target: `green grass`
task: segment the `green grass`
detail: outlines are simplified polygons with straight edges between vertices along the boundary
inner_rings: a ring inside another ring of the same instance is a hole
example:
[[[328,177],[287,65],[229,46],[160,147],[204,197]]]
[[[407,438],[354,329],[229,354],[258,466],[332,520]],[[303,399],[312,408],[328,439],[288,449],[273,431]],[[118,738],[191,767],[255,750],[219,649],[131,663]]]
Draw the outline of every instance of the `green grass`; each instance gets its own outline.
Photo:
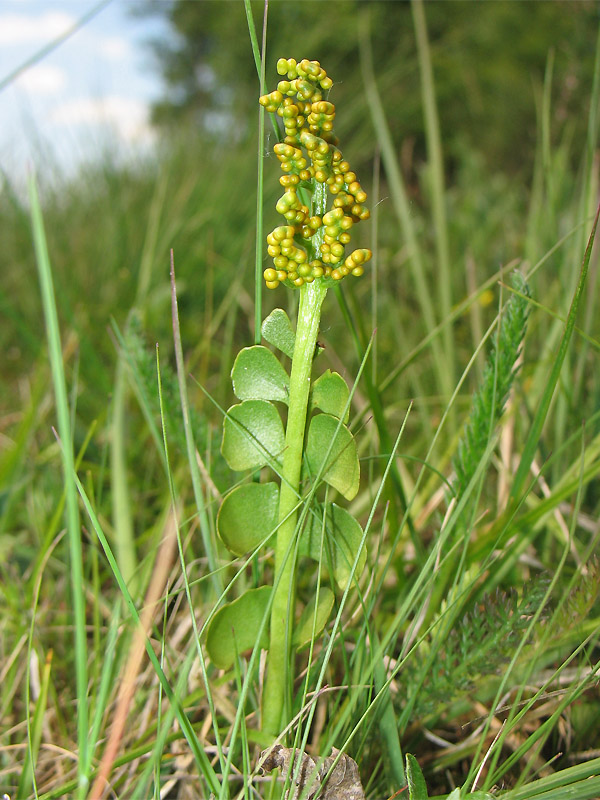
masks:
[[[383,800],[404,788],[402,754],[414,754],[431,796],[446,798],[456,786],[512,800],[599,797],[599,621],[600,331],[597,310],[597,251],[590,248],[597,198],[598,91],[590,99],[587,141],[575,142],[552,123],[550,60],[539,108],[538,148],[532,185],[524,187],[471,151],[459,155],[451,173],[444,170],[444,131],[438,131],[422,6],[414,6],[430,161],[415,167],[417,186],[406,183],[380,87],[394,78],[373,72],[366,21],[360,51],[365,87],[355,97],[372,142],[373,175],[359,175],[370,196],[373,273],[328,295],[323,312],[319,368],[340,371],[354,388],[350,420],[361,458],[361,490],[349,507],[363,526],[368,568],[339,596],[324,633],[298,654],[290,737],[317,758],[340,748],[357,760],[368,799]],[[41,174],[40,203],[32,180],[28,202],[6,185],[0,203],[3,232],[0,342],[5,358],[0,414],[0,788],[13,798],[82,796],[105,773],[116,797],[277,798],[281,786],[257,773],[257,753],[269,744],[258,728],[263,670],[259,648],[223,673],[206,657],[203,634],[221,603],[274,578],[271,550],[232,561],[215,534],[220,497],[237,481],[219,453],[222,410],[231,404],[230,371],[237,350],[256,341],[255,291],[257,208],[264,209],[266,227],[272,223],[277,171],[273,156],[265,160],[257,194],[256,130],[238,145],[177,140],[153,162],[127,169],[103,163],[52,189]],[[315,571],[301,567],[295,583],[302,604],[316,594]],[[294,297],[280,289],[262,295],[263,317],[277,304],[293,313]],[[174,249],[178,319],[173,317],[169,249]]]

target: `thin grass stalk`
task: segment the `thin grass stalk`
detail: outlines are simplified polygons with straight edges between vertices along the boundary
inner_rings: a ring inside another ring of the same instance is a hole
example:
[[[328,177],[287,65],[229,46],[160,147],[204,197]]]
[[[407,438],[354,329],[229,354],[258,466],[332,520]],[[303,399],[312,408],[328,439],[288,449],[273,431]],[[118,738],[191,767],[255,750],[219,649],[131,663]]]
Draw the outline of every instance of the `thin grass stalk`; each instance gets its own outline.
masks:
[[[591,675],[585,676],[573,691],[568,691],[550,717],[526,739],[524,743],[506,759],[501,768],[494,771],[494,767],[499,758],[503,739],[508,734],[511,722],[515,723],[526,715],[535,702],[535,698],[531,700],[517,712],[521,705],[522,687],[531,683],[531,677],[535,669],[535,659],[531,659],[508,717],[505,731],[503,731],[486,780],[487,785],[492,787],[513,765],[517,763],[534,744],[550,735],[556,723],[566,709],[581,694],[600,667],[600,661],[593,667]],[[585,484],[583,478],[585,462],[585,448],[582,441],[582,448],[579,466],[579,483],[574,503],[568,539],[565,543],[562,556],[558,565],[552,582],[548,588],[545,598],[540,607],[540,615],[553,587],[557,583],[566,563],[570,550],[570,542],[574,537],[581,506]],[[555,619],[567,603],[578,578],[576,572],[568,585],[562,588],[561,598],[554,613]],[[544,642],[551,636],[552,622],[546,626],[539,643],[540,649],[544,650]],[[576,651],[570,655],[556,671],[555,676],[576,656],[577,650],[583,650],[584,643],[580,643]],[[523,638],[525,642],[531,635],[538,615],[536,615]],[[521,771],[520,784],[524,781],[529,768],[527,763]],[[499,688],[494,708],[503,688]],[[598,629],[587,638],[597,635]]]
[[[262,299],[263,283],[262,279],[264,242],[263,227],[263,196],[264,174],[265,120],[265,108],[259,104],[258,130],[257,179],[255,263],[255,297],[254,320],[254,338],[255,344],[260,344],[261,340],[262,310]],[[265,95],[265,74],[268,8],[268,0],[264,0],[264,9],[262,39],[262,46],[259,52],[258,44],[251,7],[250,0],[244,0],[245,8],[253,54],[260,84],[260,96]]]
[[[544,720],[536,730],[515,750],[509,755],[504,763],[495,772],[489,771],[485,783],[488,789],[509,770],[519,763],[533,747],[543,745],[567,710],[571,706],[582,696],[584,692],[596,684],[598,672],[600,668],[600,662],[597,662],[589,673],[575,686],[569,689],[548,718]],[[568,657],[541,686],[537,691],[520,709],[519,713],[514,713],[515,709],[519,707],[520,692],[515,700],[510,711],[512,723],[516,724],[525,718],[539,700],[543,698],[549,687],[553,684],[560,673],[579,655],[583,653],[585,647],[597,638],[598,632],[596,628]],[[501,734],[503,738],[510,733],[510,726],[507,724]],[[531,768],[527,762],[521,774],[525,777]],[[495,755],[500,756],[501,741],[499,736]],[[591,800],[597,800],[596,795],[590,795]],[[523,781],[520,775],[519,784]]]
[[[414,525],[411,514],[408,510],[408,504],[402,478],[395,462],[391,469],[391,482],[399,501],[404,516],[401,525],[396,509],[395,502],[389,505],[389,521],[391,529],[398,531],[403,528],[405,523],[408,527],[417,557],[421,562],[425,555],[423,545]],[[380,448],[385,453],[390,453],[392,446],[392,438],[389,432],[381,395],[377,388],[373,383],[369,371],[364,371],[364,378],[369,400],[369,404],[377,430]],[[334,290],[341,311],[353,340],[357,355],[360,359],[364,349],[357,330],[359,326],[357,319],[352,317],[346,298],[340,287],[335,286]],[[375,342],[376,337],[373,335],[371,342]]]
[[[378,388],[381,393],[389,388],[393,382],[397,380],[411,364],[417,360],[430,343],[441,331],[448,322],[444,320],[428,333],[400,362],[381,382]],[[466,313],[469,309],[481,296],[485,292],[498,283],[504,275],[519,265],[520,260],[515,260],[508,264],[482,283],[477,290],[455,306],[450,317],[450,321],[454,321]],[[527,273],[528,280],[541,269],[560,249],[564,245],[570,241],[584,225],[584,220],[557,241],[534,265]],[[544,308],[533,299],[528,299],[531,304],[540,308]],[[586,336],[579,328],[574,328],[580,335]],[[561,316],[556,315],[557,319],[564,320]],[[592,343],[596,345],[596,340],[590,339]],[[548,313],[548,309],[543,309]]]
[[[166,520],[164,534],[159,548],[155,555],[153,571],[145,595],[143,608],[140,616],[142,628],[134,631],[127,646],[126,656],[118,678],[118,692],[110,731],[95,780],[89,795],[89,800],[100,800],[108,784],[127,724],[136,689],[137,679],[144,657],[144,640],[149,634],[152,626],[156,608],[168,580],[168,576],[173,560],[175,548],[175,517],[171,513]],[[162,641],[161,650],[165,647]]]
[[[544,200],[544,181],[543,164],[541,143],[542,137],[540,113],[536,117],[537,127],[536,145],[533,164],[533,173],[529,195],[525,233],[524,251],[527,261],[534,261],[537,254],[543,246],[539,240],[540,227],[540,216],[543,212]]]
[[[64,490],[41,547],[39,556],[35,561],[33,589],[33,594],[30,611],[30,621],[27,648],[27,661],[25,691],[26,695],[26,713],[28,744],[25,763],[22,769],[17,796],[23,796],[27,793],[25,789],[30,783],[37,794],[35,771],[37,755],[39,751],[38,733],[37,726],[41,724],[38,720],[40,701],[36,704],[33,723],[30,717],[30,694],[32,653],[37,659],[37,653],[33,648],[35,630],[42,580],[48,561],[62,538],[62,534],[55,535],[59,520],[64,511],[66,490]],[[90,428],[75,460],[75,469],[79,469],[84,455],[95,428],[95,423]],[[90,743],[90,761],[93,756],[93,750],[97,737],[92,729],[91,735],[87,738]],[[51,652],[49,650],[46,665],[51,659]]]
[[[104,654],[102,607],[102,578],[100,574],[100,555],[97,548],[90,548],[89,559],[89,586],[88,591],[92,596],[90,613],[91,641],[90,646],[96,656],[90,665],[89,679],[90,691],[90,739],[91,759],[93,759],[98,735],[95,725],[100,715],[98,704],[98,694],[101,684],[101,675],[107,668],[106,660],[100,658],[99,654]],[[86,488],[94,503],[98,508],[98,503],[95,495],[93,482],[91,475],[87,474]],[[111,629],[109,626],[108,632],[109,636]],[[110,619],[112,625],[113,620],[111,615]],[[106,707],[105,701],[102,708]]]
[[[596,214],[582,263],[578,283],[571,303],[563,336],[541,399],[535,414],[511,488],[510,497],[513,504],[517,502],[527,476],[536,451],[552,398],[554,393],[573,333],[579,305],[585,286],[593,244],[600,214],[600,204]]]
[[[415,608],[418,601],[426,593],[431,591],[432,581],[436,570],[443,568],[445,563],[451,563],[454,551],[461,545],[460,541],[454,544],[446,555],[439,561],[442,548],[449,538],[457,521],[461,516],[468,501],[471,491],[469,487],[459,502],[451,516],[444,525],[434,548],[431,552],[424,567],[420,571],[417,578],[383,636],[380,653],[385,653],[392,640],[396,638],[401,627],[410,616],[411,610]],[[388,683],[399,673],[410,654],[429,632],[425,632],[410,650],[402,655],[399,662],[388,679]],[[410,702],[404,708],[398,723],[400,730],[404,729],[409,720],[412,706]],[[489,452],[470,482],[474,487],[478,482],[486,460],[493,449],[493,443],[489,443]],[[451,612],[451,606],[444,613],[439,622]],[[427,603],[431,606],[431,601],[427,598]],[[418,490],[418,481],[414,492]],[[460,383],[456,390],[460,391]],[[476,360],[473,355],[472,363]]]
[[[561,212],[559,194],[563,177],[556,168],[557,158],[560,152],[558,147],[553,154],[551,139],[552,135],[552,82],[554,67],[554,51],[552,48],[548,55],[543,87],[541,107],[541,141],[543,176],[545,195],[538,222],[542,231],[558,229],[559,225],[559,216]],[[571,389],[568,393],[561,392],[555,397],[552,421],[553,433],[555,441],[563,441],[573,398]],[[568,295],[572,294],[578,278],[576,271],[564,270],[559,275],[559,281],[562,288]],[[546,344],[546,349],[549,354],[555,350],[563,332],[563,327],[559,324],[553,323]],[[586,235],[583,228],[573,243],[574,249],[568,259],[578,260],[582,249],[579,240]],[[573,375],[576,357],[572,351],[566,357],[564,371]],[[552,477],[558,479],[560,472],[559,468]]]
[[[561,558],[538,609],[533,616],[502,676],[492,703],[490,713],[480,737],[480,743],[476,751],[465,785],[471,786],[477,772],[477,763],[482,751],[493,715],[493,710],[497,708],[504,693],[510,677],[526,644],[531,638],[532,634],[539,622],[543,610],[548,602],[562,572],[569,553],[568,542],[563,549]],[[496,765],[501,755],[501,749],[504,742],[511,729],[511,723],[525,713],[522,709],[519,713],[519,699],[522,693],[521,688],[517,694],[517,700],[511,706],[506,724],[495,741],[489,765],[490,774],[493,774]],[[529,671],[529,676],[534,668],[534,662],[530,660]],[[489,774],[484,784],[490,787]],[[528,682],[527,675],[522,682],[525,686]],[[489,753],[484,756],[485,761],[489,758]]]
[[[551,136],[552,128],[551,121],[552,99],[552,83],[554,64],[554,51],[550,50],[547,60],[543,87],[541,109],[541,147],[542,165],[547,201],[544,206],[544,211],[547,215],[548,210],[555,211],[555,193],[554,178],[552,166],[552,157]]]
[[[600,27],[599,29],[595,55],[594,70],[585,152],[582,168],[583,180],[583,190],[580,198],[578,218],[584,221],[593,209],[598,190],[598,170],[594,168],[595,160],[597,164],[597,147],[600,124]],[[595,300],[597,296],[598,267],[590,277],[588,299],[584,319],[583,328],[586,332],[590,330],[598,312]],[[580,352],[575,372],[573,392],[575,399],[581,396],[589,347],[585,341]]]
[[[135,535],[129,490],[129,479],[127,465],[127,443],[126,422],[128,391],[126,368],[122,351],[118,356],[112,402],[112,415],[110,435],[111,492],[115,549],[122,573],[131,588],[132,594],[136,595],[141,588],[140,577],[137,573],[138,563],[135,540]],[[166,177],[158,182],[152,201],[140,263],[136,291],[135,307],[143,308],[151,285],[152,271],[160,226],[160,213],[164,207],[167,185]]]
[[[27,404],[23,403],[20,409],[20,421],[12,436],[13,448],[4,448],[0,456],[0,485],[4,487],[5,495],[2,511],[0,515],[0,535],[5,533],[10,511],[16,495],[14,487],[18,484],[19,474],[25,463],[29,442],[32,436],[34,425],[39,422],[39,410],[43,397],[47,390],[47,380],[43,370],[39,368],[39,360],[34,370],[35,378],[29,389],[29,395]],[[59,520],[62,515],[62,505],[59,514]],[[1,315],[4,309],[0,309]]]
[[[169,582],[167,578],[166,585],[166,590],[164,595],[162,621],[160,660],[161,667],[164,671],[165,665],[166,637],[168,612],[170,601]],[[170,720],[165,721],[163,706],[163,694],[162,687],[159,683],[159,690],[157,702],[157,719],[156,724],[157,742],[162,735],[170,729],[173,717],[172,714]],[[160,798],[160,772],[163,749],[155,748],[151,762],[154,762],[153,774],[154,780],[154,795],[157,800]]]
[[[137,560],[132,512],[128,487],[126,417],[127,380],[125,363],[122,356],[118,356],[112,400],[112,411],[110,427],[110,470],[113,536],[116,554],[120,569],[133,594],[137,594],[138,584],[136,578]]]
[[[599,758],[590,762],[561,770],[555,774],[532,782],[522,789],[509,791],[502,795],[503,800],[532,800],[537,797],[541,800],[596,800],[600,795],[600,777],[596,776]],[[579,775],[584,775],[580,780],[575,778]]]
[[[144,754],[151,754],[133,793],[132,800],[146,800],[148,793],[148,786],[153,774],[156,782],[157,771],[159,773],[164,751],[167,744],[175,740],[180,734],[172,734],[173,725],[178,713],[178,708],[171,703],[162,712],[159,725],[157,720],[156,731],[156,740],[144,748]],[[184,696],[188,683],[190,671],[196,658],[195,648],[191,646],[180,668],[176,684],[173,692],[175,697],[179,698]],[[115,760],[115,766],[126,763],[127,759],[124,756]],[[160,690],[164,694],[164,686],[160,681]],[[165,604],[169,596],[165,595]],[[210,784],[210,775],[206,781]],[[162,647],[161,649],[161,662],[162,660]]]
[[[423,0],[412,0],[411,7],[415,30],[421,82],[421,90],[429,166],[428,176],[431,196],[436,252],[436,281],[438,285],[439,316],[443,320],[448,320],[448,327],[445,332],[442,344],[446,361],[446,368],[449,374],[449,382],[453,383],[455,358],[453,329],[450,320],[452,305],[452,281],[449,249],[443,155],[440,127],[435,94],[435,87]]]
[[[399,221],[403,237],[406,243],[407,254],[424,323],[426,329],[432,331],[436,328],[437,322],[429,286],[422,252],[419,245],[404,181],[402,177],[388,124],[375,78],[369,30],[369,16],[366,14],[360,17],[359,38],[361,65],[368,103],[385,170],[388,177],[390,193],[395,211]],[[452,393],[452,381],[445,364],[443,348],[438,337],[434,336],[430,340],[434,361],[440,387],[448,398]]]
[[[418,359],[431,342],[443,329],[448,321],[443,321],[430,331],[426,335],[399,363],[396,367],[392,369],[382,381],[379,387],[380,393],[385,390],[404,373],[409,366]],[[519,264],[521,260],[514,260],[498,271],[479,286],[475,292],[456,305],[453,310],[449,321],[453,322],[467,312],[474,303],[488,290],[495,286],[504,275]]]
[[[420,569],[417,577],[406,599],[394,617],[384,640],[383,648],[385,652],[390,640],[394,635],[394,631],[399,624],[408,618],[411,596],[418,591],[427,574],[431,572],[438,554],[454,526],[457,519],[457,513],[461,512],[467,501],[468,493],[460,500],[451,520],[441,530],[434,548],[426,558]],[[373,599],[378,596],[382,588],[386,574],[390,567],[397,544],[404,525],[404,520],[392,539],[390,553],[386,561],[375,580]],[[495,328],[495,321],[488,329],[478,349],[473,355],[457,384],[448,405],[452,405],[477,358],[478,352],[482,349]],[[446,424],[447,414],[447,409],[442,416],[424,459],[424,464],[428,464],[432,459],[432,455],[437,445],[438,439]],[[420,472],[415,483],[411,496],[408,500],[406,515],[410,510],[418,494],[419,488],[422,483],[425,467]]]
[[[17,792],[17,797],[24,797],[28,792],[29,785],[33,787],[33,791],[37,795],[37,784],[35,774],[35,769],[41,741],[43,723],[47,705],[50,670],[54,651],[49,650],[46,657],[40,691],[32,720],[30,716],[31,691],[31,665],[34,658],[37,666],[39,667],[37,653],[32,647],[33,635],[35,623],[35,609],[38,605],[41,582],[41,572],[36,580],[34,610],[31,619],[27,652],[26,687],[27,750],[19,781]]]
[[[251,773],[249,746],[246,723],[246,716],[244,708],[245,704],[241,708],[240,723],[239,727],[240,731],[242,758],[242,774],[248,777]],[[240,659],[236,659],[233,666],[234,672],[235,683],[237,690],[238,697],[242,695],[243,681],[241,671]],[[249,800],[249,781],[245,779],[243,788],[244,794],[244,800]],[[238,711],[241,705],[238,702]],[[224,776],[226,781],[228,776]]]
[[[62,444],[61,455],[65,483],[66,505],[66,519],[69,547],[69,558],[73,606],[76,686],[77,702],[78,778],[78,797],[84,798],[89,784],[88,723],[87,685],[88,681],[87,660],[87,643],[81,532],[76,489],[73,480],[75,468],[72,444],[72,436],[58,318],[50,261],[44,227],[43,217],[34,176],[30,174],[28,183],[34,244],[46,327],[46,335],[54,389],[58,428],[58,435]]]
[[[204,750],[201,745],[190,721],[180,703],[178,695],[174,692],[159,662],[149,638],[145,637],[145,645],[146,651],[167,698],[174,709],[177,719],[196,761],[200,774],[204,775],[211,791],[216,792],[219,786],[217,777]],[[73,478],[93,529],[98,538],[132,619],[138,628],[142,625],[135,603],[121,572],[117,561],[86,492],[77,475],[73,472]]]
[[[196,447],[190,418],[190,414],[185,367],[179,320],[175,275],[174,255],[171,250],[170,259],[172,316],[174,346],[176,361],[179,392],[186,442],[188,461],[204,549],[206,555],[214,589],[217,597],[222,593],[223,587],[221,574],[218,568],[218,553],[209,522],[203,491],[201,477],[196,456]]]
[[[113,1],[111,0],[101,0],[93,6],[67,29],[12,70],[0,81],[0,92],[16,80],[20,75],[45,58],[88,23]]]
[[[251,10],[251,4],[250,0],[244,0],[248,26],[252,49],[256,68],[261,87],[261,92],[265,92],[265,75],[263,70],[266,66],[266,30],[268,11],[268,0],[264,0],[263,31],[263,44],[262,51],[259,50],[255,25]],[[269,113],[272,127],[276,141],[281,141],[282,136],[276,113]],[[259,151],[259,159],[263,159],[264,150]],[[262,270],[261,268],[260,281],[262,281]]]
[[[263,220],[264,168],[265,138],[265,108],[259,104],[258,116],[257,159],[257,184],[255,218],[256,222],[254,294],[255,299],[254,308],[254,343],[260,345],[262,338],[262,305],[263,283],[262,279],[264,248]],[[267,38],[268,0],[264,0],[263,28],[262,33],[262,46],[259,53],[258,44],[250,0],[244,0],[250,38],[256,67],[259,78],[259,97],[265,94],[265,82]],[[253,564],[253,580],[256,587],[259,583],[259,567],[256,558]],[[259,480],[256,474],[253,480]]]
[[[387,648],[413,610],[418,610],[421,618],[413,631],[408,644],[404,644],[400,660],[390,677],[395,677],[416,647],[428,637],[432,637],[432,646],[426,662],[420,669],[420,682],[406,702],[399,717],[399,728],[401,732],[409,725],[414,706],[418,698],[417,692],[430,670],[435,667],[439,649],[444,646],[445,637],[439,631],[450,629],[460,610],[459,598],[455,598],[435,621],[435,628],[431,621],[432,615],[440,608],[445,594],[451,594],[460,583],[462,561],[468,541],[468,532],[464,532],[461,539],[454,535],[458,524],[469,505],[472,492],[479,486],[487,463],[496,443],[491,441],[464,494],[446,519],[425,565],[383,638],[383,648]],[[453,571],[455,576],[450,593],[446,588]],[[431,626],[417,638],[420,628],[428,622]],[[462,595],[466,595],[475,583],[475,577],[470,585],[462,590]],[[443,555],[443,548],[449,544],[449,550]],[[422,601],[421,610],[416,606]],[[436,639],[431,635],[436,630]]]
[[[110,701],[110,694],[113,688],[112,681],[114,677],[113,670],[117,655],[117,644],[121,621],[121,602],[119,598],[113,604],[110,616],[110,624],[105,641],[101,643],[103,648],[97,652],[102,654],[102,669],[100,674],[98,690],[95,699],[94,713],[91,719],[90,739],[91,747],[91,758],[93,758],[100,737],[102,722]]]
[[[372,332],[376,331],[378,327],[378,306],[379,270],[378,246],[379,220],[381,161],[380,149],[376,149],[374,156],[372,196],[373,196],[371,219],[371,249],[373,256],[371,263],[371,302],[370,311]],[[377,386],[378,380],[378,345],[376,337],[373,337],[371,369],[371,379],[373,386]]]
[[[161,227],[161,217],[164,211],[168,185],[168,174],[163,174],[157,182],[151,202],[141,256],[136,288],[135,307],[143,309],[147,301],[148,295],[152,286],[153,268],[156,263],[156,255],[158,248],[158,240]]]
[[[208,697],[210,697],[210,688],[207,676],[204,656],[200,642],[200,638],[187,572],[183,547],[178,519],[178,510],[179,506],[171,473],[169,469],[167,473],[177,547],[181,567],[181,571],[194,637],[194,642],[198,655],[203,679]],[[163,398],[158,346],[156,350],[157,360],[157,376],[159,401],[165,458],[166,464],[169,465],[169,455],[166,423],[164,412]],[[216,716],[211,706],[211,712],[213,720],[213,728],[219,753],[222,757],[222,750]],[[220,764],[223,768],[223,760]]]
[[[534,698],[521,707],[522,687],[518,690],[514,701],[511,705],[507,720],[495,741],[491,753],[485,755],[487,775],[482,787],[490,789],[498,779],[511,769],[539,741],[546,738],[552,731],[565,710],[575,698],[568,692],[550,717],[543,722],[530,736],[525,739],[524,743],[498,766],[502,753],[502,749],[507,738],[516,727],[518,722],[532,709],[536,700],[547,688],[547,684],[535,694]],[[493,716],[493,710],[498,706],[500,698],[504,694],[508,680],[527,642],[531,637],[533,629],[538,623],[542,611],[549,593],[534,616],[507,668],[491,706],[492,710],[480,738],[480,744],[473,759],[471,771],[473,771],[485,740],[489,725]],[[557,577],[564,566],[569,548],[565,548],[557,573]],[[528,679],[533,672],[534,661],[531,661],[527,675]],[[525,773],[532,768],[526,765],[522,771]],[[527,677],[522,683],[527,684]]]
[[[77,787],[77,782],[74,780],[69,780],[56,788],[43,794],[38,796],[37,800],[57,800],[72,797]],[[142,745],[134,746],[125,754],[116,759],[114,763],[115,768],[121,767],[147,755],[152,751],[152,743],[145,743]],[[140,794],[136,786],[131,795],[131,800],[148,800],[148,793],[147,788]],[[178,730],[176,733],[170,733],[167,739],[169,743],[173,742],[181,738],[181,734]],[[90,774],[91,779],[95,777],[96,773],[92,770]],[[153,766],[151,760],[149,765]]]
[[[375,692],[381,699],[379,700],[380,708],[378,723],[381,736],[384,746],[391,773],[398,787],[402,787],[406,778],[404,768],[404,759],[399,734],[399,727],[392,699],[390,688],[390,682],[387,681],[385,665],[382,657],[375,657],[372,670]],[[373,629],[371,642],[374,650],[380,650],[380,644],[375,630]]]

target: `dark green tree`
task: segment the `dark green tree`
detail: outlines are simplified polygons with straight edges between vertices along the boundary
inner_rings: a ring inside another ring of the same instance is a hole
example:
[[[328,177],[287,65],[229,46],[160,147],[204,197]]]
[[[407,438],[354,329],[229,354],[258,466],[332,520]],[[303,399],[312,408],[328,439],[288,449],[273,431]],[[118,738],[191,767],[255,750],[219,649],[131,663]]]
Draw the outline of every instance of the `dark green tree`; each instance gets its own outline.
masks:
[[[531,163],[536,134],[536,106],[550,57],[553,65],[553,128],[559,136],[567,119],[574,135],[583,134],[587,113],[582,98],[589,98],[599,17],[597,3],[571,0],[517,4],[511,0],[487,3],[430,0],[425,4],[442,132],[448,156],[452,156],[458,144],[482,151],[490,163],[515,169]],[[361,98],[360,36],[369,33],[376,71],[396,140],[412,142],[417,159],[424,149],[421,94],[411,4],[405,0],[309,0],[301,3],[288,0],[269,0],[267,72],[272,72],[281,55],[307,54],[321,61],[330,73],[351,76],[334,87],[335,100],[349,107],[348,98]],[[254,103],[258,89],[243,0],[163,0],[145,4],[142,11],[165,15],[173,31],[173,39],[152,44],[167,87],[166,95],[154,106],[154,121],[161,126],[190,124],[220,137],[227,131],[243,138],[255,116]],[[365,114],[363,102],[356,102],[346,124],[369,134],[361,118]],[[252,1],[256,30],[262,30],[263,2]]]

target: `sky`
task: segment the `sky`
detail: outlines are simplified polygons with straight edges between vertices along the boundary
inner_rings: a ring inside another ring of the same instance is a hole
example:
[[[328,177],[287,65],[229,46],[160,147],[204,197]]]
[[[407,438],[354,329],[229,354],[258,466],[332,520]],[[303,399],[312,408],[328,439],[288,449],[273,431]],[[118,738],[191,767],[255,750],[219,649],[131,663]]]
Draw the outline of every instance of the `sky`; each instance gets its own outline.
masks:
[[[38,174],[46,165],[66,174],[82,162],[102,155],[108,147],[123,156],[146,152],[153,140],[149,119],[150,103],[161,95],[163,86],[147,41],[169,36],[169,30],[161,16],[139,17],[130,12],[148,3],[143,0],[107,0],[95,16],[49,53],[16,75],[14,73],[89,13],[101,6],[100,0],[0,0],[0,170],[17,183],[33,165]]]

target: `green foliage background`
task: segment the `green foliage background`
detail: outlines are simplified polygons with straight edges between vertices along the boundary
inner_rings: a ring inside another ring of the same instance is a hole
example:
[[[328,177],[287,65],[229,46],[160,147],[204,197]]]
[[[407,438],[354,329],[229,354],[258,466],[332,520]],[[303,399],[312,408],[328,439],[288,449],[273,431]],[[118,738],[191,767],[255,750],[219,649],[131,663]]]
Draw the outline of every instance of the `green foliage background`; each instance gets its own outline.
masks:
[[[566,124],[575,138],[584,135],[586,122],[585,103],[589,101],[599,11],[596,3],[567,0],[534,2],[433,0],[425,5],[438,104],[446,154],[453,162],[466,148],[483,154],[492,170],[500,163],[504,170],[522,170],[529,176],[537,137],[536,111],[549,58],[553,64],[553,114],[559,129]],[[312,0],[296,3],[283,0],[269,2],[267,75],[273,74],[277,58],[317,53],[330,74],[339,76],[335,90],[336,100],[347,111],[338,123],[351,131],[356,152],[369,133],[356,100],[362,83],[357,40],[367,26],[372,40],[375,71],[380,77],[395,140],[402,141],[409,161],[413,149],[419,162],[424,156],[424,133],[420,86],[410,2],[403,0]],[[254,115],[255,69],[247,38],[247,25],[242,5],[209,0],[200,3],[177,0],[151,4],[147,10],[167,16],[177,36],[176,44],[154,43],[157,62],[169,87],[164,100],[156,105],[153,118],[162,126],[178,125],[190,121],[196,129],[234,120],[229,132],[242,137]],[[262,29],[263,3],[252,0],[256,29]]]

